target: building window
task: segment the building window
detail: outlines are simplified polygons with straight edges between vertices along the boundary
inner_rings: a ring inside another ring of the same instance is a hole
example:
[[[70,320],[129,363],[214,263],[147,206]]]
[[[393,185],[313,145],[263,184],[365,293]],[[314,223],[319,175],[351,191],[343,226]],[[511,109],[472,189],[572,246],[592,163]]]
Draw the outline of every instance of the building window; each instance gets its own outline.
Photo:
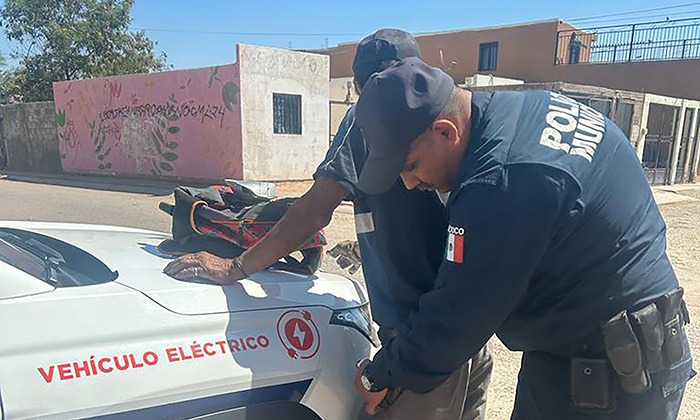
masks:
[[[273,93],[273,125],[275,134],[295,134],[299,135],[302,133],[301,110],[301,95],[283,94]]]
[[[497,66],[498,46],[498,42],[480,43],[478,70],[481,71],[487,71],[496,70]]]

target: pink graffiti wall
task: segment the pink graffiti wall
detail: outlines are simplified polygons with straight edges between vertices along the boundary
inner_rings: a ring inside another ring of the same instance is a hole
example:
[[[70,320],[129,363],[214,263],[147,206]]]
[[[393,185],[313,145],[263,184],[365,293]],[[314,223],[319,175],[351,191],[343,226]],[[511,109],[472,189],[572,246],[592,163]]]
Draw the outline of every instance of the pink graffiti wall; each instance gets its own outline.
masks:
[[[239,96],[239,67],[237,63],[223,66],[148,74],[128,75],[85,80],[54,83],[55,108],[63,169],[68,171],[215,179],[222,178],[242,178],[241,114]]]

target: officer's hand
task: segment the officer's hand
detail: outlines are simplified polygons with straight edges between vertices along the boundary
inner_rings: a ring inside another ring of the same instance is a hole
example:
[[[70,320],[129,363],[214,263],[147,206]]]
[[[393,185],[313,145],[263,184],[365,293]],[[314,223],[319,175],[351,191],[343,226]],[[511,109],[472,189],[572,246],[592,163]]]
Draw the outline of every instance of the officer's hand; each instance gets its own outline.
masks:
[[[206,252],[199,252],[182,256],[171,262],[164,268],[163,272],[168,275],[177,279],[182,280],[198,277],[207,279],[223,285],[232,284],[236,281],[245,277],[235,266],[231,260],[222,258]]]
[[[366,403],[365,410],[369,415],[374,416],[377,412],[378,405],[383,401],[387,394],[388,388],[382,390],[377,392],[368,392],[363,386],[360,378],[365,368],[370,362],[367,358],[358,363],[356,370],[355,381],[355,387],[358,393]]]

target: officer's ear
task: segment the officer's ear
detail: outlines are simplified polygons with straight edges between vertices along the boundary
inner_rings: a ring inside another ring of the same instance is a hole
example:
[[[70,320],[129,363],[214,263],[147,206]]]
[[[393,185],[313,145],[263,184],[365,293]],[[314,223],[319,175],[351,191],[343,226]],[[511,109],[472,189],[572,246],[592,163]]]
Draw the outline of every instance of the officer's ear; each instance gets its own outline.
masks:
[[[448,143],[453,146],[458,141],[459,137],[459,132],[454,122],[448,119],[439,119],[432,123],[432,127],[433,137],[437,138],[439,141]]]

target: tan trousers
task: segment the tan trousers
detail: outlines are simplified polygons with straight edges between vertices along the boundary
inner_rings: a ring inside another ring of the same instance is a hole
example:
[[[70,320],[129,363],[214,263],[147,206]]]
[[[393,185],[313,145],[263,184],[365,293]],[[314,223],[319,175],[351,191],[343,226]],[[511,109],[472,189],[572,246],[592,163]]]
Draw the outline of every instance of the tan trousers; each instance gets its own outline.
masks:
[[[389,407],[381,409],[375,416],[370,416],[362,409],[358,420],[388,419],[403,420],[485,420],[487,388],[491,377],[493,363],[489,349],[485,345],[475,357],[468,361],[458,369],[438,387],[429,393],[421,394],[408,390],[404,390]]]

